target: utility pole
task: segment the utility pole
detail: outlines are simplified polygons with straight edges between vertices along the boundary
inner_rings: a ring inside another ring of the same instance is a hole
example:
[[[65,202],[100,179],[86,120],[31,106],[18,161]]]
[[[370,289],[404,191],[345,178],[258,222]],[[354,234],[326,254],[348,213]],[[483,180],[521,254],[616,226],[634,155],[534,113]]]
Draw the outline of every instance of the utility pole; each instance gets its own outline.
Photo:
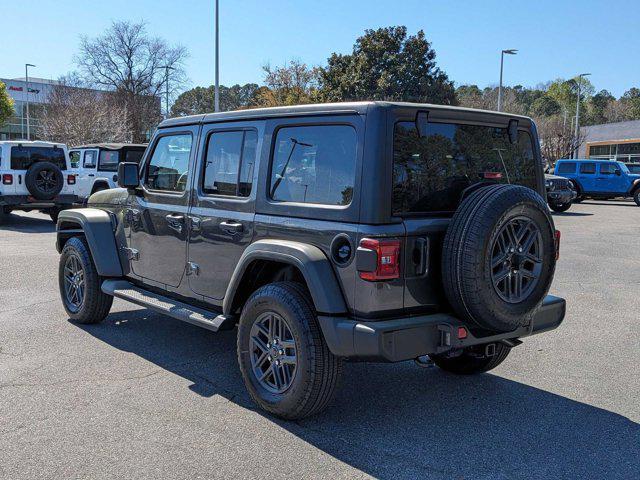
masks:
[[[576,108],[575,127],[574,144],[575,142],[574,150],[575,154],[574,158],[578,158],[579,140],[579,128],[580,130],[579,121],[580,106],[581,94],[581,79],[592,74],[588,73],[581,73],[577,78],[577,101]]]
[[[219,0],[215,0],[215,76],[214,99],[214,108],[215,112],[219,112]]]
[[[30,140],[30,125],[29,104],[29,99],[30,91],[29,84],[28,67],[35,67],[35,65],[26,63],[25,66],[25,72],[26,94],[26,118],[27,136],[27,140]]]
[[[500,74],[499,88],[498,95],[498,100],[497,111],[501,111],[502,105],[502,95],[503,73],[504,55],[516,55],[518,51],[517,49],[509,49],[501,51]]]
[[[168,65],[164,65],[165,71],[165,119],[169,118],[169,70],[174,70],[174,68]]]

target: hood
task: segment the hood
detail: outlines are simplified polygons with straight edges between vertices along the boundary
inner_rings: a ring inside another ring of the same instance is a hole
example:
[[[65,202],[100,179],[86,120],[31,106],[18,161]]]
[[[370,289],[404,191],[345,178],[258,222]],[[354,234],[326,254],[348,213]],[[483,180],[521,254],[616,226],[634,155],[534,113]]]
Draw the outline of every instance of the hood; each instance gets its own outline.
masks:
[[[98,205],[123,205],[127,203],[129,195],[126,188],[114,188],[96,192],[90,196],[87,202],[87,206]]]

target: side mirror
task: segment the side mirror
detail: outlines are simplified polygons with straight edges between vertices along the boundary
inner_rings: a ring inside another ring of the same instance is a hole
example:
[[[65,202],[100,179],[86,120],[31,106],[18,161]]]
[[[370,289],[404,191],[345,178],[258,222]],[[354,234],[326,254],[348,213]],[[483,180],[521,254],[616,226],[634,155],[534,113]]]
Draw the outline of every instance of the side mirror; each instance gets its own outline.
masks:
[[[621,176],[622,173],[621,170],[617,169],[616,171],[615,169],[615,173],[617,176]]]
[[[126,188],[130,190],[138,187],[140,182],[139,177],[139,164],[132,162],[121,162],[118,166],[117,179],[118,177],[118,187]]]

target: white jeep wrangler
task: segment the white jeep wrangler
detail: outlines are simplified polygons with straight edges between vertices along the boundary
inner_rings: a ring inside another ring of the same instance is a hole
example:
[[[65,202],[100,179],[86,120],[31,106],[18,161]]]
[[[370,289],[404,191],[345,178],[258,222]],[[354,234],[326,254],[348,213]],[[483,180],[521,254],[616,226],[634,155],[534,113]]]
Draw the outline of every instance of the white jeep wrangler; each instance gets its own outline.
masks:
[[[72,207],[78,200],[76,189],[76,174],[71,170],[68,152],[66,145],[52,142],[15,140],[17,141],[0,141],[0,224],[6,215],[15,210],[29,211],[36,210],[49,214],[55,223],[59,214],[61,210]]]
[[[139,163],[146,149],[146,144],[131,144],[101,143],[74,147],[70,149],[71,164],[77,174],[78,195],[83,202],[92,194],[98,191],[117,187],[117,171],[119,162],[132,162]]]

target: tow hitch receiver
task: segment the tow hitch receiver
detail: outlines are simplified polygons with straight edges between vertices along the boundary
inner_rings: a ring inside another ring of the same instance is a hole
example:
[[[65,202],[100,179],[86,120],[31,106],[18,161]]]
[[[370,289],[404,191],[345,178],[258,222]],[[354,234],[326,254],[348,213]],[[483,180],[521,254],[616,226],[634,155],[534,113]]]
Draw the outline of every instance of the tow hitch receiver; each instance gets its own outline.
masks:
[[[490,343],[485,346],[485,354],[484,352],[485,357],[492,357],[495,355],[496,351],[496,347],[495,343]]]

